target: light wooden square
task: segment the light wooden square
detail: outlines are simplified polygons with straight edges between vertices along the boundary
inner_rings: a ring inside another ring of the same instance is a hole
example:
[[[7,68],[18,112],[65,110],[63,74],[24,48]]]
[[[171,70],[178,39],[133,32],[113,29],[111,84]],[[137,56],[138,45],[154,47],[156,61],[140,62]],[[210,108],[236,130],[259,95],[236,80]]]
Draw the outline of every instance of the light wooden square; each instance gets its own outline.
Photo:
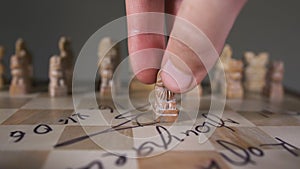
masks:
[[[138,161],[139,169],[152,169],[156,168],[169,169],[190,169],[201,168],[205,168],[209,167],[213,160],[217,163],[219,167],[226,169],[228,169],[228,167],[221,157],[217,152],[209,151],[170,151],[163,154],[156,156],[148,158],[142,158],[138,159]]]
[[[40,98],[34,99],[30,101],[21,108],[23,109],[74,109],[73,100],[72,102],[72,97],[67,97],[69,98]]]
[[[250,147],[250,146],[254,147],[258,147],[262,144],[269,144],[278,143],[275,139],[256,127],[233,127],[231,128],[235,131],[232,131],[227,128],[217,128],[213,134],[209,139],[214,146],[215,146],[216,150],[219,150],[226,149],[220,145],[217,141],[218,140],[222,140],[238,145],[243,148],[246,149]],[[231,147],[235,149],[237,148],[235,147]],[[267,149],[269,149],[266,147],[262,147]],[[276,150],[276,147],[272,147],[275,148]]]
[[[0,162],[1,168],[10,169],[19,169],[23,168],[38,169],[42,168],[43,165],[46,160],[49,153],[48,151],[1,151],[0,154]]]
[[[50,110],[41,109],[43,110],[35,109],[32,110],[28,109],[23,109],[19,110],[3,122],[2,125],[31,125],[43,123],[43,124],[58,125],[62,125],[64,124],[63,120],[68,118],[69,117],[73,114],[74,110],[57,110],[53,109],[53,110],[48,109]],[[69,120],[71,124],[72,124],[72,120]]]
[[[59,144],[67,142],[71,140],[78,140],[78,138],[85,138],[78,141],[76,141],[71,144],[67,144],[62,146],[56,147],[57,149],[72,150],[70,149],[79,150],[106,150],[104,149],[113,150],[131,150],[133,146],[132,129],[126,129],[118,131],[114,130],[109,130],[112,132],[102,132],[104,131],[108,131],[109,127],[99,126],[67,126],[63,132],[57,143],[59,146]]]
[[[238,113],[240,114],[247,119],[257,126],[300,126],[300,118],[296,118],[296,116],[288,114],[282,113],[273,112],[259,111],[239,111]]]

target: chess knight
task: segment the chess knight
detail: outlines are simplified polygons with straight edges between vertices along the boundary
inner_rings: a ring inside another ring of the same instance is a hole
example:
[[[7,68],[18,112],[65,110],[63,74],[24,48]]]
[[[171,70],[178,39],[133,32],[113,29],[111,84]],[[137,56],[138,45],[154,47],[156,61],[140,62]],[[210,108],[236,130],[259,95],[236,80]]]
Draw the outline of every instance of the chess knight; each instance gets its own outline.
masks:
[[[161,122],[173,122],[177,119],[179,112],[179,111],[176,107],[176,101],[175,94],[166,88],[163,83],[159,72],[157,76],[157,81],[155,85],[154,92],[155,92],[154,111],[156,113],[157,119]]]
[[[33,71],[32,56],[26,46],[25,41],[21,38],[20,38],[18,39],[17,40],[15,44],[15,54],[18,55],[22,55],[27,59],[28,63],[28,68],[27,68],[29,73],[30,79],[31,82],[33,78]]]

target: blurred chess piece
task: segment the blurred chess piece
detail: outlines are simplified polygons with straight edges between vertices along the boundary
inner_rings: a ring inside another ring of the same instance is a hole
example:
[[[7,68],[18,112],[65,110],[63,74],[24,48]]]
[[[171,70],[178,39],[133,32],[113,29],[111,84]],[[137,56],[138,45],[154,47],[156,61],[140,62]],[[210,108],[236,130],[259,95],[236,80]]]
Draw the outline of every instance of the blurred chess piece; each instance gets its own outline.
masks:
[[[10,67],[11,71],[12,79],[9,90],[10,95],[14,96],[15,95],[23,95],[29,93],[31,87],[30,78],[30,72],[28,68],[29,66],[28,60],[26,56],[26,52],[23,50],[12,56],[10,62]]]
[[[60,52],[60,57],[62,57],[63,61],[61,61],[65,64],[64,67],[64,71],[66,82],[65,80],[68,89],[68,93],[70,93],[72,92],[72,88],[73,70],[73,61],[74,57],[73,53],[71,49],[71,41],[66,37],[62,36],[59,41],[59,44],[58,44]]]
[[[196,87],[198,88],[198,92],[199,96],[202,96],[203,94],[203,88],[201,84],[201,83]]]
[[[173,122],[177,119],[179,112],[179,111],[176,106],[176,101],[175,94],[166,88],[163,83],[159,72],[157,76],[157,79],[154,90],[155,93],[154,110],[155,113],[158,121],[163,122]]]
[[[242,79],[243,66],[243,62],[240,60],[232,59],[231,58],[227,64],[226,63],[225,75],[227,84],[226,87],[226,91],[223,91],[224,95],[226,92],[226,97],[232,99],[239,99],[243,98],[244,94],[244,93],[241,81]]]
[[[102,39],[101,40],[99,44],[98,50],[99,64],[98,63],[99,68],[100,82],[101,80],[100,89],[100,95],[109,95],[111,91],[112,83],[112,79],[115,68],[119,58],[118,57],[118,51],[117,47],[113,46],[113,43],[111,39],[107,37]]]
[[[112,60],[108,57],[104,57],[100,66],[100,75],[101,79],[100,92],[101,95],[106,95],[110,93],[112,84],[113,71],[113,67]]]
[[[284,96],[284,91],[282,83],[284,74],[284,63],[281,61],[274,61],[269,68],[266,79],[266,85],[264,89],[264,94],[269,97],[271,101],[273,101],[277,102],[282,100]]]
[[[253,92],[261,93],[262,92],[266,82],[265,82],[267,70],[266,66],[268,62],[269,56],[269,54],[265,52],[261,53],[256,56],[253,52],[245,52],[244,57],[244,59],[246,63],[245,74],[245,79],[244,86],[246,91]]]
[[[5,76],[4,78],[5,71],[5,67],[3,63],[3,59],[5,51],[4,47],[2,46],[0,46],[0,89],[3,89],[5,85]]]
[[[50,81],[49,86],[49,92],[50,96],[54,97],[59,96],[66,96],[68,92],[68,88],[66,82],[65,69],[65,65],[64,60],[62,57],[55,55],[50,58],[49,71],[49,77]]]
[[[220,92],[228,98],[233,99],[238,99],[243,98],[244,93],[243,88],[241,82],[242,77],[243,65],[242,61],[238,60],[232,58],[232,49],[230,45],[226,44],[221,54],[220,59],[216,66],[216,70],[213,77],[211,86],[213,91]],[[224,75],[225,77],[222,76]]]
[[[225,77],[222,77],[222,74],[224,74],[225,70],[229,69],[228,68],[228,63],[232,57],[232,49],[230,45],[228,44],[226,44],[221,54],[220,59],[217,63],[215,68],[215,72],[214,72],[211,84],[211,88],[216,92],[221,92],[226,90],[225,87]]]
[[[118,53],[118,46],[114,44],[111,38],[107,37],[103,38],[102,38],[99,44],[98,51],[98,57],[100,58],[105,57],[109,57],[112,61],[114,68],[116,67],[119,60]]]
[[[24,40],[21,38],[17,39],[17,40],[15,44],[15,53],[16,55],[20,55],[20,53],[24,53],[21,55],[24,55],[25,59],[27,59],[28,65],[28,69],[27,67],[29,74],[30,79],[30,83],[32,83],[33,77],[33,69],[32,56],[29,51],[26,45]]]

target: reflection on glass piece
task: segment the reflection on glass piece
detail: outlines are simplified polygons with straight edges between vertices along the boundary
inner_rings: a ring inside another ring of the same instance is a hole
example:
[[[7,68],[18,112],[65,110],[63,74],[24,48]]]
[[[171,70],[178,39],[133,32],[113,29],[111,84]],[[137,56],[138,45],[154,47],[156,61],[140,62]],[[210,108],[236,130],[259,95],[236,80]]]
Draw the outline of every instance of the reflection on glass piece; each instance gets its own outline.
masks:
[[[177,108],[176,107],[176,101],[175,94],[166,88],[163,83],[159,72],[157,76],[157,79],[154,90],[155,90],[155,94],[154,111],[156,115],[156,119],[161,122],[174,122],[177,118],[179,112]]]

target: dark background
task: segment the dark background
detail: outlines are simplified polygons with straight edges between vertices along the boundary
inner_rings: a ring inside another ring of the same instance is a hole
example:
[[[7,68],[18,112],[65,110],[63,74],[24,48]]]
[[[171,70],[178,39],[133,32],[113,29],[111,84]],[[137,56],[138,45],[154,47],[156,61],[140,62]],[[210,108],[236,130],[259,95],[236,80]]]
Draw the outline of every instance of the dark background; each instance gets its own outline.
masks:
[[[34,77],[39,81],[44,81],[48,80],[48,63],[50,56],[59,53],[57,42],[61,35],[65,35],[72,38],[72,46],[76,56],[85,42],[92,34],[104,25],[109,22],[125,15],[125,4],[123,0],[90,0],[86,1],[78,0],[30,0],[26,1],[14,0],[1,0],[0,5],[0,44],[6,48],[5,61],[6,68],[9,64],[9,58],[14,52],[14,44],[17,38],[21,37],[25,39],[27,45],[34,57]],[[300,93],[300,60],[299,51],[300,47],[299,43],[300,35],[300,13],[299,11],[300,1],[290,0],[263,0],[249,0],[245,7],[238,18],[227,40],[233,48],[234,57],[241,58],[245,50],[252,50],[256,52],[267,51],[271,54],[271,59],[282,59],[285,63],[285,74],[284,85],[291,89],[296,90]],[[127,56],[126,49],[123,49],[123,55]],[[7,69],[6,73],[9,78],[10,71]]]

